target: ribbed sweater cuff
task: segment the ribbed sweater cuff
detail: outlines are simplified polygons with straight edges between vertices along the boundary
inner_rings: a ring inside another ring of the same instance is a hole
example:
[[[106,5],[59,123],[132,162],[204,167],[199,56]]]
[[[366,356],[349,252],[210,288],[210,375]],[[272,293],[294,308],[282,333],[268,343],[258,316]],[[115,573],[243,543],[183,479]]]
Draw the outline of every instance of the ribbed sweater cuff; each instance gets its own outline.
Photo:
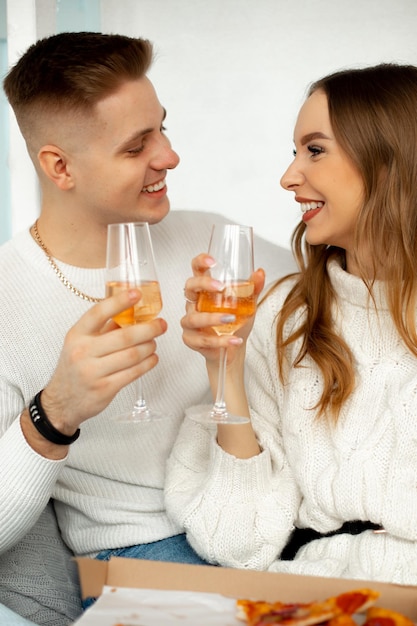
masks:
[[[19,493],[24,499],[32,501],[43,500],[46,494],[51,491],[63,466],[66,462],[66,458],[59,460],[48,459],[35,452],[28,444],[21,429],[20,418],[17,418],[0,439],[0,455],[1,461],[0,466],[7,470],[0,475],[0,490],[3,494],[5,491]]]
[[[249,501],[258,500],[265,493],[270,492],[272,477],[271,458],[268,450],[264,450],[257,455],[248,459],[239,459],[224,451],[218,444],[214,437],[211,442],[210,463],[210,467],[207,472],[213,482],[217,483],[217,487],[226,500],[232,493],[239,494],[239,499]]]

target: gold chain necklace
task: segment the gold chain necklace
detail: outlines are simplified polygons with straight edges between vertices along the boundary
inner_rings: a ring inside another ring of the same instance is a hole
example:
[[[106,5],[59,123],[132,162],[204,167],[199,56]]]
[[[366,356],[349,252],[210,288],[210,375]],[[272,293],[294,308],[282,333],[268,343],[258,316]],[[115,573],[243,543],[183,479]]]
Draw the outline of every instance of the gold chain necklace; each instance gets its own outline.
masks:
[[[75,287],[64,275],[58,266],[53,259],[50,253],[40,237],[37,226],[37,219],[33,226],[33,231],[34,237],[37,243],[45,254],[50,265],[56,274],[59,279],[64,285],[68,289],[77,296],[84,300],[93,303],[101,302],[104,298],[96,298],[88,295],[84,293]]]

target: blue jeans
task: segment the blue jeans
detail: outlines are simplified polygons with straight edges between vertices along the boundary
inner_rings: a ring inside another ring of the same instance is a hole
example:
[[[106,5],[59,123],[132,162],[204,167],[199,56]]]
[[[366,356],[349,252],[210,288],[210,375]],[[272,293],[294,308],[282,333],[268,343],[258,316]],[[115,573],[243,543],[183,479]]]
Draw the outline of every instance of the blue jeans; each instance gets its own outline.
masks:
[[[112,557],[119,557],[143,559],[148,560],[207,565],[209,564],[197,555],[189,544],[184,533],[151,543],[135,545],[127,547],[103,550],[95,557],[99,560],[107,561]],[[83,602],[83,608],[87,609],[97,598],[86,598]]]
[[[106,561],[113,557],[120,557],[172,562],[207,565],[208,563],[198,556],[198,555],[192,548],[188,542],[185,534],[181,534],[151,543],[106,550],[100,552],[95,558]]]

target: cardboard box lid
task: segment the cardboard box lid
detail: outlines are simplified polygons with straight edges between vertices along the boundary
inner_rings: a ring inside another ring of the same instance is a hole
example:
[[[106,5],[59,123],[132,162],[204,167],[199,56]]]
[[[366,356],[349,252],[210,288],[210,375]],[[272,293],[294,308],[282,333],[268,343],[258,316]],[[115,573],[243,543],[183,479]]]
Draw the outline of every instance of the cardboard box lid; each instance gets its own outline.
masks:
[[[417,622],[417,587],[405,586],[369,581],[303,576],[198,565],[192,565],[132,559],[116,557],[107,562],[86,558],[75,558],[78,567],[83,598],[100,596],[104,585],[122,587],[152,589],[201,591],[219,593],[229,597],[271,601],[298,602],[320,601],[343,592],[361,588],[371,588],[382,593],[377,605],[401,612]]]

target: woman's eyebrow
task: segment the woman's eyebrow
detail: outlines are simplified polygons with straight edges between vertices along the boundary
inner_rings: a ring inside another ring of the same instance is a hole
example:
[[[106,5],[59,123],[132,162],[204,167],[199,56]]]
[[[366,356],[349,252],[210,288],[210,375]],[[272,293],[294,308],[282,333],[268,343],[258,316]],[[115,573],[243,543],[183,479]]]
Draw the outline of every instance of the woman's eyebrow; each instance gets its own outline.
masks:
[[[303,136],[300,141],[301,145],[304,145],[315,139],[321,139],[330,140],[331,138],[323,133],[318,131],[310,133],[309,133]]]

